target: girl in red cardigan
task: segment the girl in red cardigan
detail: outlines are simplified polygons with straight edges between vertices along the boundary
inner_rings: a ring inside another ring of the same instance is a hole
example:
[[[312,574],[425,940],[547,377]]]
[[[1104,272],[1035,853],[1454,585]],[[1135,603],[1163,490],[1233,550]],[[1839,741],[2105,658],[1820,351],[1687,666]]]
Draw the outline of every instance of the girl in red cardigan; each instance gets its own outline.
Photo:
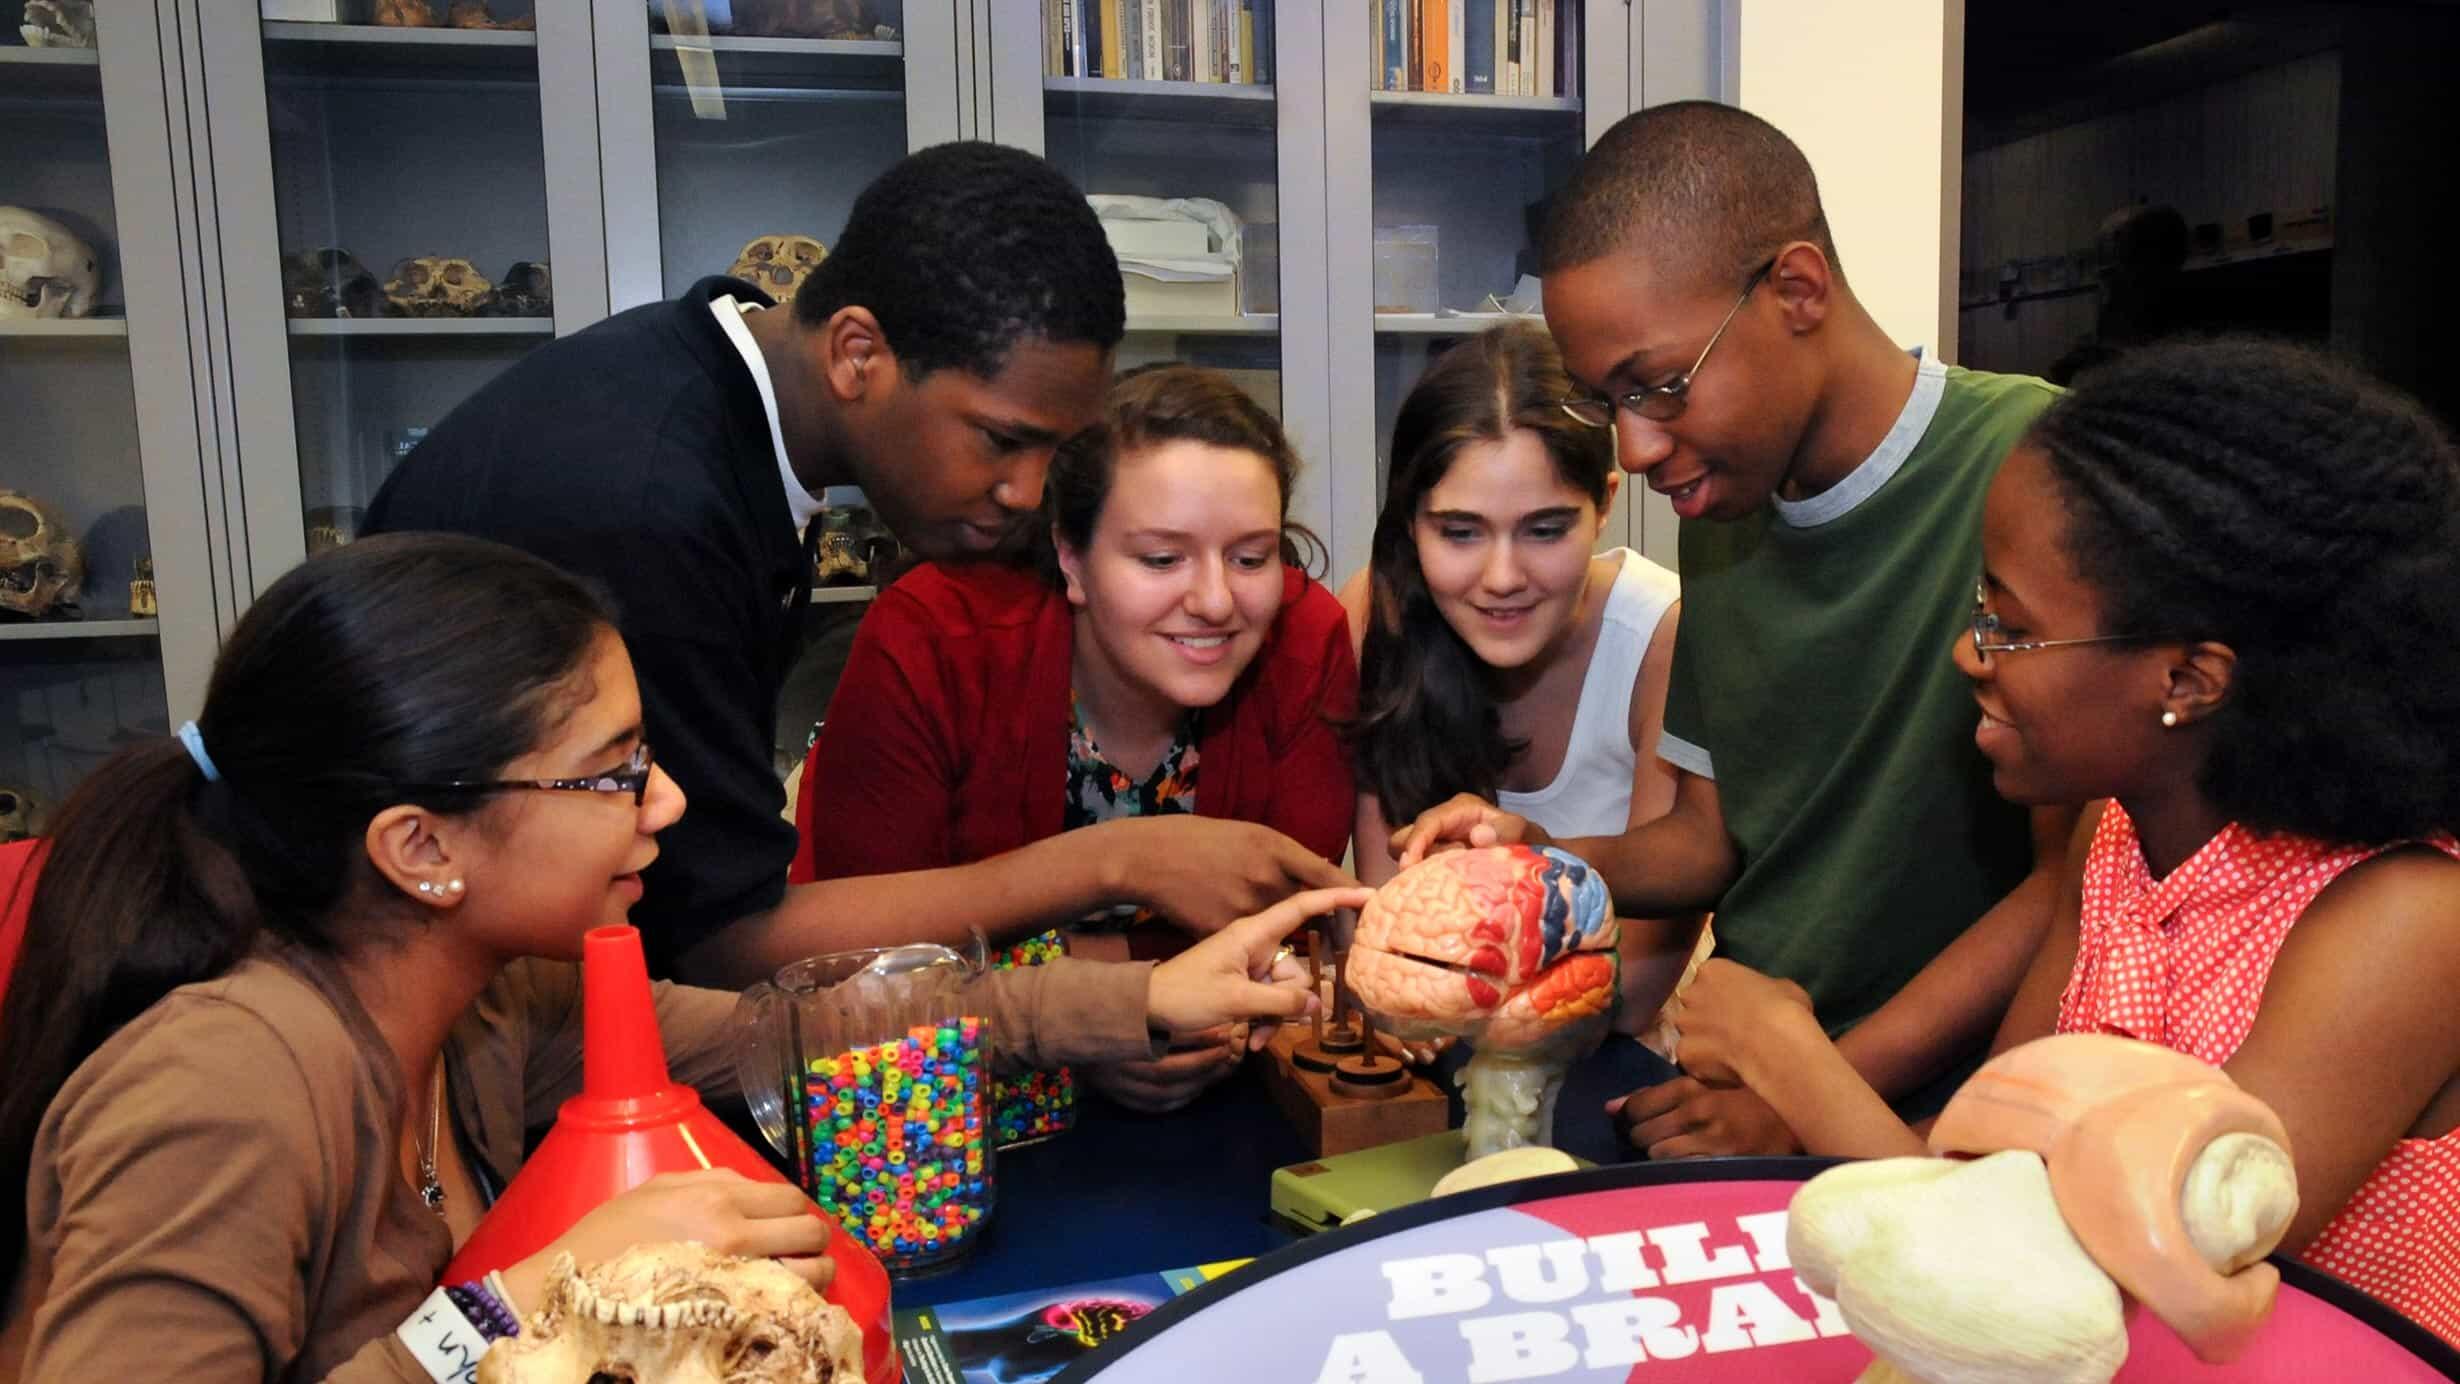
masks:
[[[1103,422],[1060,449],[1046,481],[1051,553],[1041,567],[925,565],[890,587],[866,615],[805,770],[796,815],[802,838],[797,881],[959,865],[1054,837],[1102,862],[1110,887],[1061,916],[1017,916],[1000,942],[1093,914],[1145,912],[1178,922],[1177,893],[1220,871],[1286,890],[1350,882],[1335,864],[1347,850],[1354,796],[1338,725],[1353,711],[1357,676],[1341,605],[1296,567],[1286,509],[1298,458],[1274,419],[1217,372],[1176,364],[1128,373],[1113,387]],[[1095,1074],[1112,1095],[1142,1108],[1175,1108],[1236,1067],[1245,1045],[1227,1040]]]

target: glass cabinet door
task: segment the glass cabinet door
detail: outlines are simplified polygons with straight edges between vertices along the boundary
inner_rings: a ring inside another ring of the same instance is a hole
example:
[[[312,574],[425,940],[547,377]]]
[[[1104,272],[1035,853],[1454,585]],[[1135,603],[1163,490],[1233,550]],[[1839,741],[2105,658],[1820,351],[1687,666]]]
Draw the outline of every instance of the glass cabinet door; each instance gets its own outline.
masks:
[[[124,286],[99,47],[90,20],[41,19],[20,29],[18,6],[0,3],[0,148],[9,152],[0,165],[0,842],[34,833],[77,781],[133,736],[167,731],[166,696]]]
[[[1121,369],[1158,360],[1182,360],[1222,369],[1263,406],[1281,416],[1279,125],[1274,0],[1043,0],[1043,152],[1093,198],[1122,265],[1129,335],[1117,357]]]
[[[297,448],[301,521],[309,554],[348,541],[392,466],[454,405],[556,330],[541,115],[540,46],[530,0],[262,0],[263,62],[275,205],[273,254],[279,254]]]
[[[1384,0],[1364,8],[1370,58],[1366,77],[1371,123],[1372,272],[1375,321],[1376,446],[1382,458],[1400,402],[1429,363],[1456,342],[1514,316],[1536,315],[1536,236],[1547,198],[1567,180],[1586,144],[1581,83],[1584,30],[1582,0],[1437,0],[1432,5]],[[1375,494],[1382,499],[1387,467],[1379,465]]]
[[[748,0],[649,0],[645,14],[654,133],[659,294],[672,298],[706,275],[734,273],[783,301],[827,252],[861,190],[909,150],[903,5],[896,0],[861,0],[837,5],[783,6]]]

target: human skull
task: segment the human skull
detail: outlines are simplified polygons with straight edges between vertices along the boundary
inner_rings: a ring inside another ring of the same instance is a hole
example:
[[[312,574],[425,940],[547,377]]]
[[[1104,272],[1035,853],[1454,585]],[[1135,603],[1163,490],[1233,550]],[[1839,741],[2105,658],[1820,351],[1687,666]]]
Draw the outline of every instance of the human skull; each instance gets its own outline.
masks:
[[[130,585],[130,614],[132,618],[157,618],[159,613],[153,565],[151,557],[139,557],[134,564],[134,576]]]
[[[97,47],[93,0],[26,0],[20,32],[27,46],[92,49]]]
[[[1557,849],[1510,846],[1442,853],[1400,873],[1380,888],[1361,911],[1343,975],[1351,991],[1376,1019],[1404,1039],[1454,1035],[1472,1038],[1476,1051],[1463,1076],[1470,1158],[1548,1140],[1554,1097],[1571,1062],[1601,1042],[1619,989],[1618,924],[1604,883],[1581,861]]]
[[[0,845],[28,839],[36,834],[41,803],[29,790],[0,785]]]
[[[852,535],[842,531],[824,532],[817,546],[814,575],[817,584],[841,584],[848,581],[858,584],[867,578],[868,569],[856,547]]]
[[[349,251],[331,247],[300,251],[284,256],[282,266],[286,316],[293,318],[379,318],[387,315],[383,285]]]
[[[95,251],[58,222],[23,208],[0,205],[0,319],[86,317],[93,311],[99,285],[98,262]]]
[[[63,521],[49,507],[17,491],[0,489],[0,610],[36,618],[57,611],[71,614],[84,577],[83,551]]]
[[[754,284],[779,303],[790,303],[801,283],[825,260],[828,252],[819,240],[803,235],[779,234],[759,236],[745,245],[728,272],[730,276]]]
[[[479,311],[479,315],[495,317],[549,317],[553,311],[551,270],[548,262],[519,261],[512,264]]]
[[[418,257],[399,261],[385,287],[385,298],[397,315],[416,318],[457,317],[473,316],[493,290],[493,285],[469,260],[458,258]]]
[[[478,1365],[477,1384],[591,1384],[602,1379],[634,1384],[862,1384],[861,1334],[849,1315],[776,1261],[720,1255],[694,1242],[633,1247],[584,1274],[576,1271],[570,1254],[559,1254],[550,1270],[546,1301],[517,1335],[498,1341]]]

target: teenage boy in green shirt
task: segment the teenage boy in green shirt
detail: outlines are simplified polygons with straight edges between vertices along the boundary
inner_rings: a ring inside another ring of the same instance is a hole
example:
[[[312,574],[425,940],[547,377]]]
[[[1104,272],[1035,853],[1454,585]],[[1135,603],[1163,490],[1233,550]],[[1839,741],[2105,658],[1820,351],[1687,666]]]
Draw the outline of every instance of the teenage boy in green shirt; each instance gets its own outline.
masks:
[[[1986,1044],[2045,926],[2072,813],[2027,813],[1997,798],[1973,737],[1980,713],[1949,657],[1950,640],[1970,636],[1983,497],[1999,463],[2055,392],[2037,379],[1960,370],[1898,348],[1855,299],[1837,259],[1809,164],[1790,139],[1758,117],[1713,103],[1675,103],[1626,117],[1584,159],[1550,219],[1541,253],[1546,317],[1580,391],[1565,407],[1584,422],[1616,428],[1620,463],[1670,500],[1679,518],[1684,602],[1659,754],[1682,771],[1673,811],[1620,836],[1560,842],[1601,871],[1626,918],[1715,912],[1716,954],[1796,984],[1859,1072],[1910,1116],[1932,1112]],[[1792,1150],[1792,1134],[1756,1095],[1683,1076],[1634,1092],[1613,1107],[1625,1138],[1654,1157]],[[1541,840],[1536,828],[1473,797],[1437,806],[1394,837],[1405,859],[1440,841]],[[1691,923],[1655,939],[1668,989],[1696,934]]]

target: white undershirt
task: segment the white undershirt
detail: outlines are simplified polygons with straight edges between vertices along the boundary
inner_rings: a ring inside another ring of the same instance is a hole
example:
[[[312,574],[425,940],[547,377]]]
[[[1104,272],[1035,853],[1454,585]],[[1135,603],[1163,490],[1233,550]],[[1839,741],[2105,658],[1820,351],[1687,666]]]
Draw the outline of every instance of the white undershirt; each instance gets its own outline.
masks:
[[[798,478],[789,459],[783,438],[780,417],[771,377],[757,343],[743,319],[745,306],[732,296],[719,296],[710,301],[710,308],[718,324],[738,350],[750,371],[763,405],[786,498],[798,535],[824,506],[821,500],[811,495]]]

